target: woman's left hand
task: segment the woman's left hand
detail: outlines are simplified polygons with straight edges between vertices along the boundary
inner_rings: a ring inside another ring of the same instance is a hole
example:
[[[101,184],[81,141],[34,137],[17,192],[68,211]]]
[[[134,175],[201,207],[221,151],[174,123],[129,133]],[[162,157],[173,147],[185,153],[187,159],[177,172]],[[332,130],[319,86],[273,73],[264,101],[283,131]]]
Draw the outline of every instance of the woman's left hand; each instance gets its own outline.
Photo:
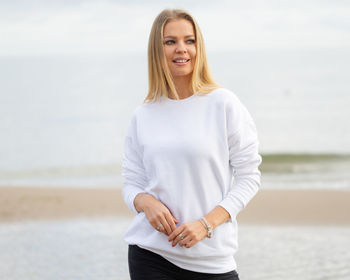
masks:
[[[203,239],[207,236],[207,231],[206,229],[199,220],[196,220],[198,221],[185,223],[180,226],[173,231],[169,236],[168,240],[169,242],[173,241],[172,246],[174,247],[178,242],[181,247],[184,246],[187,248],[190,248]]]

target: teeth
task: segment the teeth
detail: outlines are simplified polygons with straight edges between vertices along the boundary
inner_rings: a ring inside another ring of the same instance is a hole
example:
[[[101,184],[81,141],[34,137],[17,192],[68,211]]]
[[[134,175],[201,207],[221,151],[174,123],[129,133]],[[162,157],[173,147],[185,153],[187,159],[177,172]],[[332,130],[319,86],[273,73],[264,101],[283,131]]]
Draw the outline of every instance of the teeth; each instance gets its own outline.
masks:
[[[175,62],[183,63],[187,62],[187,60],[175,60]]]

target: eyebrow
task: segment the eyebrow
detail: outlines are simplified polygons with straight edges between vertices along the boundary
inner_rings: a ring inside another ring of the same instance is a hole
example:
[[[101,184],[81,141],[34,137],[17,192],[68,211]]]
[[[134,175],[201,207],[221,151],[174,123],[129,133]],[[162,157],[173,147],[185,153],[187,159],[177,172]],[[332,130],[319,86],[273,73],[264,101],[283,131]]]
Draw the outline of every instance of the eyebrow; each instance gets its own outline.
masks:
[[[168,35],[170,36],[166,36],[163,38],[171,38],[175,39],[178,37],[174,36]],[[194,35],[186,35],[185,38],[194,37],[196,36]]]

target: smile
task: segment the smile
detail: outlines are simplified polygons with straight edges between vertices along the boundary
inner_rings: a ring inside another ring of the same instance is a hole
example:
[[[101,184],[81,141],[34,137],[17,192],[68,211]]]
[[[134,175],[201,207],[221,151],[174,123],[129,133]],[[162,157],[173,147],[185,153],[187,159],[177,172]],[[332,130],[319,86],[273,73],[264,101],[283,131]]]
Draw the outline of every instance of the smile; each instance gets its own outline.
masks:
[[[174,63],[178,65],[183,65],[187,64],[190,60],[191,59],[176,59],[178,60],[173,60]]]

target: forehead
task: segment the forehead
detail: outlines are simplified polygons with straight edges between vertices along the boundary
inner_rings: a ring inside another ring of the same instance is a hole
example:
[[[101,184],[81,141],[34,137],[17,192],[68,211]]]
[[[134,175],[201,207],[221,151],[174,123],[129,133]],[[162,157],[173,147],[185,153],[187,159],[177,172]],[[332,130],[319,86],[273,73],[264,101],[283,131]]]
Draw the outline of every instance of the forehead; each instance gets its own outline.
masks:
[[[171,20],[165,24],[163,34],[164,32],[164,37],[168,36],[172,36],[176,37],[181,36],[195,35],[193,26],[191,22],[185,19],[173,19],[175,20]]]

